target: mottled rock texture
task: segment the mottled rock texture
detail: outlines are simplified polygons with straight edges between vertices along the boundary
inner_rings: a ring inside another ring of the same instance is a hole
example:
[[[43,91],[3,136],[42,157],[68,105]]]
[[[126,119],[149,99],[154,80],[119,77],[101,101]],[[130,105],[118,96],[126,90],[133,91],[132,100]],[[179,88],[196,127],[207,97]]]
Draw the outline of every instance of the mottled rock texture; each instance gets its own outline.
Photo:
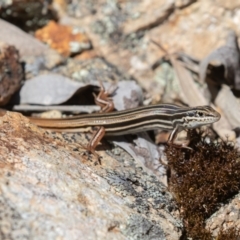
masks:
[[[107,143],[103,143],[109,154],[99,151],[102,156],[102,164],[96,164],[95,159],[83,154],[84,150],[74,141],[86,142],[85,135],[65,135],[49,133],[29,123],[28,119],[19,114],[7,112],[1,119],[0,126],[0,220],[0,239],[7,239],[145,239],[165,239],[172,240],[179,239],[181,235],[181,222],[177,217],[176,206],[166,188],[158,181],[156,177],[148,174],[146,170],[125,153],[120,150],[116,157]]]

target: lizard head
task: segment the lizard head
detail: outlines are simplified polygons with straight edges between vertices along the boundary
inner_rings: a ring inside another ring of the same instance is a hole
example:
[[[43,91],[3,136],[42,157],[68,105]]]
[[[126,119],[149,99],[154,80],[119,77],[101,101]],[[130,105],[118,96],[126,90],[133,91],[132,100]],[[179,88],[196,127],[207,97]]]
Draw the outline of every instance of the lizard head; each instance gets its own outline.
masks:
[[[204,125],[211,124],[219,120],[221,116],[220,114],[211,107],[209,106],[199,106],[197,107],[189,108],[182,117],[182,121],[181,121],[180,125],[184,128],[190,129],[199,127]]]

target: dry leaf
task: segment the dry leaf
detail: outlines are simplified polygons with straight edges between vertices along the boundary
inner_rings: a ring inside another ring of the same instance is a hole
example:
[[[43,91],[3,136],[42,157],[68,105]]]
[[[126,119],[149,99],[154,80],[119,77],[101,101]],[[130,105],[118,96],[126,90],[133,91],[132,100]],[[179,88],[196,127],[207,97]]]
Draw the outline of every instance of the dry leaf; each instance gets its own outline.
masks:
[[[85,85],[85,84],[74,81],[68,78],[58,74],[48,74],[44,75],[41,75],[33,78],[25,82],[25,83],[20,91],[20,104],[31,104],[52,105],[56,105],[65,102],[73,96],[79,89]]]
[[[237,37],[234,31],[230,31],[228,35],[227,41],[225,46],[219,48],[213,51],[204,59],[202,61],[200,65],[200,78],[201,82],[204,82],[206,77],[208,74],[207,70],[210,66],[212,71],[216,70],[215,71],[217,72],[213,75],[218,75],[216,79],[213,81],[219,84],[224,83],[236,89],[236,90],[240,90],[240,55]],[[222,74],[221,73],[220,69],[219,69],[222,65],[224,68],[224,70]],[[219,76],[219,72],[220,70],[220,75],[222,75],[223,76]]]

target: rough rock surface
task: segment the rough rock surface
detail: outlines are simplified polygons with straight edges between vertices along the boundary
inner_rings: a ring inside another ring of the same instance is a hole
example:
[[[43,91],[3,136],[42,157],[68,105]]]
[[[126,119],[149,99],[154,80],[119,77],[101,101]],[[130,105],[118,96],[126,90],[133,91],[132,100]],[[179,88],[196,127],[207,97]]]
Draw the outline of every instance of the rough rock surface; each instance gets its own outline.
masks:
[[[72,54],[80,53],[84,50],[88,49],[92,46],[91,45],[89,40],[85,34],[80,32],[80,30],[76,28],[74,29],[68,26],[60,25],[54,22],[55,21],[50,21],[46,26],[41,29],[37,30],[35,34],[36,38],[46,43],[53,49],[54,49],[61,54],[66,57],[71,55]]]
[[[171,196],[163,185],[154,176],[150,175],[129,156],[121,151],[116,155],[111,151],[111,147],[107,146],[108,152],[112,157],[106,155],[103,150],[98,152],[103,156],[101,165],[95,164],[95,160],[90,161],[86,155],[82,156],[83,150],[74,141],[86,142],[83,134],[74,136],[49,133],[38,128],[20,114],[7,112],[1,119],[0,126],[1,155],[0,160],[0,238],[5,239],[124,239],[161,239],[176,240],[180,238],[182,226],[181,222],[178,218],[177,211]]]
[[[212,231],[213,236],[217,236],[217,235],[221,229],[226,230],[233,228],[239,229],[240,227],[240,194],[238,194],[227,204],[223,206],[207,220],[206,225],[206,229],[210,229],[211,233]]]
[[[68,7],[64,16],[61,17],[60,22],[71,26],[82,26],[91,40],[94,50],[105,59],[118,67],[118,69],[133,76],[147,91],[152,93],[153,98],[157,97],[162,86],[157,80],[159,80],[159,68],[152,68],[155,63],[161,58],[166,55],[166,51],[172,53],[179,52],[183,52],[199,60],[205,57],[213,50],[223,45],[229,29],[234,29],[239,36],[239,31],[238,24],[240,20],[239,2],[235,0],[230,3],[225,3],[221,0],[210,1],[206,0],[198,1],[157,1],[153,0],[135,1],[93,1],[73,1],[72,7]],[[160,44],[162,49],[155,45],[152,40]]]

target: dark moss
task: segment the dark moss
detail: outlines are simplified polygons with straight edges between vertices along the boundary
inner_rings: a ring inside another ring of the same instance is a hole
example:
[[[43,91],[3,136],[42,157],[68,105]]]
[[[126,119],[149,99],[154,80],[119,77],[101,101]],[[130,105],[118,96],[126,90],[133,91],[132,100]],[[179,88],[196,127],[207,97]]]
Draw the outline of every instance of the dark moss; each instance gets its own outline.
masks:
[[[205,230],[205,220],[213,214],[220,206],[220,204],[225,203],[239,191],[240,187],[240,168],[239,153],[232,143],[228,141],[217,141],[212,139],[208,141],[202,137],[204,133],[199,133],[195,130],[190,132],[191,142],[189,146],[194,150],[192,150],[170,146],[166,152],[169,161],[170,175],[169,183],[171,191],[173,192],[176,200],[179,205],[186,229],[186,233],[187,237],[192,237],[194,240],[199,239],[204,240],[213,239],[209,231]]]
[[[221,230],[218,235],[217,240],[240,240],[240,231],[239,229],[231,228],[229,230],[225,231]]]

